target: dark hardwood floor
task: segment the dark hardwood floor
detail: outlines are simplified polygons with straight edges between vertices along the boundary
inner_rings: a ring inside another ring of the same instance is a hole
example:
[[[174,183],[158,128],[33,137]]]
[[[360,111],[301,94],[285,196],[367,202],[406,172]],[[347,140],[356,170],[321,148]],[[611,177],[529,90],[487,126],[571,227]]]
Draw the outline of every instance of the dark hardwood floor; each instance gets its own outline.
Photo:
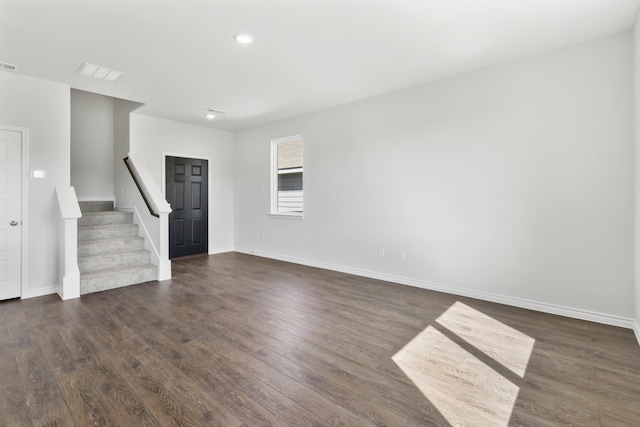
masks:
[[[343,274],[234,253],[211,256],[197,256],[173,261],[173,280],[143,284],[90,295],[64,302],[56,296],[0,302],[0,426],[373,426],[557,426],[640,426],[640,349],[632,331]]]

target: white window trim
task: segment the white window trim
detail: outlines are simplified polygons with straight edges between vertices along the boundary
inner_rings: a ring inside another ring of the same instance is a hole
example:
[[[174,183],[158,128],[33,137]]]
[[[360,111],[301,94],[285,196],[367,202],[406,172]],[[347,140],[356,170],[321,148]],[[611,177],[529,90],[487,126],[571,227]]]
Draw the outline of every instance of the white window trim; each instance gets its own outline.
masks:
[[[271,212],[267,214],[267,215],[274,218],[279,218],[298,219],[304,219],[304,213],[296,212]]]
[[[290,169],[278,170],[278,175],[284,174],[288,174],[297,173],[303,172],[303,168],[292,168]]]
[[[277,158],[277,146],[279,143],[294,140],[303,140],[302,135],[296,135],[292,136],[271,140],[271,166],[270,171],[271,193],[270,199],[271,206],[268,215],[275,218],[304,219],[304,206],[303,208],[303,212],[278,212],[277,200],[278,188],[277,189],[278,183],[277,176],[281,173],[278,171]],[[304,167],[304,147],[303,150],[303,167],[296,170],[292,170],[291,172],[283,171],[283,173],[290,173],[303,171]]]

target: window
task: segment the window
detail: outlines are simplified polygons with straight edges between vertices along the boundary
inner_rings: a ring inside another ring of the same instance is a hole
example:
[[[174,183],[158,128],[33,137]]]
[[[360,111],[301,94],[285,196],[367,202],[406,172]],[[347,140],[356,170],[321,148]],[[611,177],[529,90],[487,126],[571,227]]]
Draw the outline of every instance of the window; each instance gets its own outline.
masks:
[[[301,217],[303,213],[303,141],[301,136],[294,136],[271,141],[272,147],[272,177],[271,206],[271,214],[293,216]]]

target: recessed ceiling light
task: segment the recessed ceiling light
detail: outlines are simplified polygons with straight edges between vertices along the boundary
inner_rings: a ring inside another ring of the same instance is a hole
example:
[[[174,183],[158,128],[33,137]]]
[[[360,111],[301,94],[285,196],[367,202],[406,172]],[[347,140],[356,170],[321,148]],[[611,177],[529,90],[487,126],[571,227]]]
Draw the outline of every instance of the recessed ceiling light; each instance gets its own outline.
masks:
[[[219,110],[211,108],[208,108],[204,110],[205,112],[205,117],[210,120],[214,119],[217,116],[219,116],[227,113],[224,111]]]
[[[119,78],[124,75],[124,73],[99,66],[87,63],[83,63],[78,72],[83,75],[93,77],[111,82],[115,81]]]
[[[254,37],[250,34],[246,33],[240,33],[235,35],[235,39],[238,43],[243,44],[249,44],[253,42],[254,41]]]

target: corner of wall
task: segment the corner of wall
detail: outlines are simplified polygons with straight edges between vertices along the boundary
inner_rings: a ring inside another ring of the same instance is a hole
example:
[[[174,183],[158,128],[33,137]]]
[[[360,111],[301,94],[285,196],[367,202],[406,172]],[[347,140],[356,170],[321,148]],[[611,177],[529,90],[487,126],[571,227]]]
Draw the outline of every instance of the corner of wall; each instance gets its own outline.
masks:
[[[632,32],[633,38],[632,57],[633,55],[633,96],[634,138],[634,190],[633,194],[634,200],[634,225],[635,229],[634,238],[634,294],[635,308],[634,331],[639,344],[640,344],[640,119],[637,117],[640,112],[640,11],[638,12]]]

